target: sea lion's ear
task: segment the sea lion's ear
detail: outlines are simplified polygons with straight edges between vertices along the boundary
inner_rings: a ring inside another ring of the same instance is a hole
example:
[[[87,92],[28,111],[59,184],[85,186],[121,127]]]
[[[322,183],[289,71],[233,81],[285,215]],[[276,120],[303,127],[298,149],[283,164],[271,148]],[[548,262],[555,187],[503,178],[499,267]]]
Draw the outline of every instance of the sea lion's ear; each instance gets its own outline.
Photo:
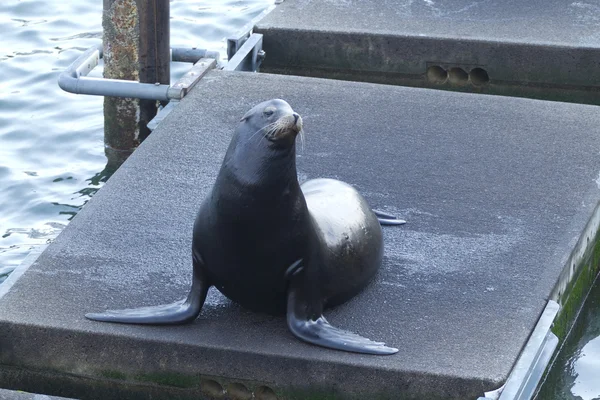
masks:
[[[240,122],[242,122],[249,119],[252,114],[254,113],[254,109],[252,109],[248,111],[240,120]]]

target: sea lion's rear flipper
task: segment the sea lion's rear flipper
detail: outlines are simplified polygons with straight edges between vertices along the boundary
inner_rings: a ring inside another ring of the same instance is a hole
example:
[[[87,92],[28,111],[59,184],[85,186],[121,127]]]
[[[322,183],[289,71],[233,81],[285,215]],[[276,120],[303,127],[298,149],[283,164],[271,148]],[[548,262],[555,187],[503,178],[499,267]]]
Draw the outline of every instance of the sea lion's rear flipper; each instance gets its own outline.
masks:
[[[396,353],[398,349],[388,347],[382,342],[375,342],[354,333],[337,328],[329,324],[327,320],[322,316],[322,300],[315,291],[315,283],[310,284],[309,279],[305,279],[305,272],[303,266],[297,266],[296,272],[291,273],[287,299],[287,326],[295,336],[304,341],[317,345],[328,348],[351,352],[380,355],[388,355]]]
[[[379,223],[382,225],[401,225],[406,223],[406,221],[405,220],[397,219],[397,217],[391,214],[386,213],[378,210],[373,210],[373,211],[378,218]]]
[[[191,289],[186,299],[181,300],[171,304],[118,310],[108,310],[102,313],[89,313],[84,316],[92,320],[107,322],[138,324],[153,324],[157,325],[180,324],[193,321],[199,314],[206,298],[210,285],[205,275],[197,265],[195,265]]]

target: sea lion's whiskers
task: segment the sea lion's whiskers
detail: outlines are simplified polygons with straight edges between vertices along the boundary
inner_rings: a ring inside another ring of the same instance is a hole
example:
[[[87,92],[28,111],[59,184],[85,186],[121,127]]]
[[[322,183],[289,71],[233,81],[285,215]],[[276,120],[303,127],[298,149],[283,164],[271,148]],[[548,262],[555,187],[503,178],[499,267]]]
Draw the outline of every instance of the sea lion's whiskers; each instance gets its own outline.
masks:
[[[304,135],[304,131],[302,128],[299,133],[301,146],[301,152],[304,152],[304,142],[305,140]]]
[[[280,132],[283,127],[284,124],[282,120],[284,118],[279,118],[278,120],[270,124],[269,123],[269,128],[267,132],[265,132],[265,133],[259,142],[259,144],[261,143],[264,138],[268,137]]]
[[[252,134],[248,140],[251,140],[255,135],[261,131],[266,129],[270,129],[271,127],[277,123],[277,121],[274,122],[269,124],[259,129],[254,133]]]
[[[264,133],[258,143],[258,145],[260,145],[265,137],[267,137],[273,133],[274,127],[272,127]],[[272,125],[275,124],[274,122]]]

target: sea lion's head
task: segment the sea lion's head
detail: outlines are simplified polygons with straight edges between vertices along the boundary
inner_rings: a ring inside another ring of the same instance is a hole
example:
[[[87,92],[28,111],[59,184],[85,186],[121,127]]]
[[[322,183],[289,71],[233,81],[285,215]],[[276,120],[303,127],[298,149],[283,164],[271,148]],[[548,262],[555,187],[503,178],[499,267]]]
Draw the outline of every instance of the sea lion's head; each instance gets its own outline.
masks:
[[[259,143],[266,139],[269,146],[280,148],[290,148],[295,142],[295,138],[302,130],[302,118],[291,107],[286,101],[279,99],[274,99],[260,103],[247,112],[242,118],[238,127],[238,131],[241,135],[240,139],[249,143],[252,141]]]

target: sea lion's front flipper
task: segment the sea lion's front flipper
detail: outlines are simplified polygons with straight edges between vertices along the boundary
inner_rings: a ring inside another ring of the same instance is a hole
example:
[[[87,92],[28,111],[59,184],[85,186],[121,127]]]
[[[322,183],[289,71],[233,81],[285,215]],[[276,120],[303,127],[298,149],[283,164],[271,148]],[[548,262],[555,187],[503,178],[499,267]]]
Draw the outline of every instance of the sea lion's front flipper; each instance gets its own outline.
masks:
[[[180,324],[193,321],[199,314],[206,298],[208,290],[210,286],[206,277],[201,268],[195,263],[191,289],[186,299],[181,300],[171,304],[118,310],[108,310],[102,313],[89,313],[84,316],[89,319],[98,321],[109,322],[137,324],[153,324],[157,325]]]
[[[405,220],[397,219],[397,217],[391,214],[386,213],[378,210],[373,210],[373,211],[378,218],[378,222],[379,221],[381,225],[401,225],[406,223],[406,221]]]
[[[304,341],[324,347],[351,352],[380,355],[388,355],[396,353],[398,349],[388,347],[382,342],[375,342],[354,333],[337,328],[329,324],[327,320],[322,316],[322,300],[315,291],[315,283],[310,284],[309,280],[305,278],[305,269],[301,266],[297,266],[296,272],[291,273],[287,299],[287,321],[288,327],[295,336]]]

